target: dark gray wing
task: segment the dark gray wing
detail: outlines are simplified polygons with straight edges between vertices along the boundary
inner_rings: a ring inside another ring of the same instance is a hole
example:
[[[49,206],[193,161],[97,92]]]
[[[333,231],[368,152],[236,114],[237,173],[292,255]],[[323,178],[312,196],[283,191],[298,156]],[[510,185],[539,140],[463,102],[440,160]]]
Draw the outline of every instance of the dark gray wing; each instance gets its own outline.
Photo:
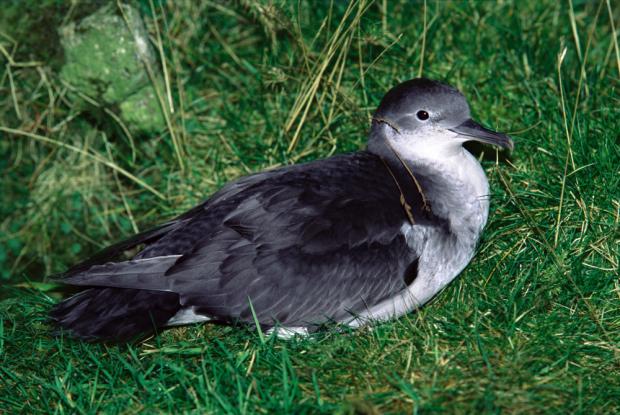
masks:
[[[209,198],[183,214],[165,223],[137,234],[116,244],[106,247],[85,260],[73,266],[63,273],[53,276],[64,282],[69,283],[68,277],[84,272],[94,266],[100,265],[117,259],[125,252],[144,244],[144,249],[136,255],[134,259],[171,255],[191,252],[196,244],[203,236],[205,231],[204,227],[211,226],[211,221],[217,219],[217,215],[212,214],[220,211],[220,216],[228,209],[233,208],[239,202],[239,193],[250,186],[264,179],[265,173],[258,173],[233,182],[224,187]],[[217,207],[206,212],[213,204]]]
[[[224,188],[180,226],[143,251],[135,260],[98,266],[68,278],[66,282],[72,284],[160,290],[178,293],[182,306],[194,306],[198,311],[225,320],[253,321],[250,302],[260,323],[267,325],[280,324],[292,326],[338,320],[359,312],[401,291],[412,277],[406,272],[420,254],[409,249],[400,229],[409,220],[402,203],[402,188],[380,159],[372,154],[360,152],[262,174],[245,185]],[[414,218],[424,225],[427,212],[422,209],[421,196],[408,188],[407,194]]]

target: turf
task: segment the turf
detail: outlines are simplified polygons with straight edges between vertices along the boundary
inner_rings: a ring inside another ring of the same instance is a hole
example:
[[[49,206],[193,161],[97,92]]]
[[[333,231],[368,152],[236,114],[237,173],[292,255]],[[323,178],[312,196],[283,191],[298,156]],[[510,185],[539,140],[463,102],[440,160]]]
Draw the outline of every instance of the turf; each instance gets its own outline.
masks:
[[[618,278],[620,201],[620,54],[618,44],[620,9],[615,1],[414,2],[410,1],[296,2],[244,0],[237,2],[137,2],[169,81],[173,109],[167,129],[150,136],[127,134],[113,116],[115,108],[76,108],[59,76],[63,55],[56,32],[60,25],[93,12],[99,4],[49,1],[8,2],[0,13],[0,279],[0,413],[430,413],[620,413],[620,283]],[[370,329],[284,341],[262,336],[250,328],[202,325],[168,330],[144,342],[125,345],[88,344],[53,335],[44,315],[64,294],[46,278],[104,246],[185,211],[228,181],[254,171],[363,148],[370,117],[384,92],[396,83],[422,74],[454,84],[469,98],[476,120],[513,135],[517,148],[509,158],[487,149],[483,161],[493,189],[490,220],[474,260],[457,280],[421,311]]]

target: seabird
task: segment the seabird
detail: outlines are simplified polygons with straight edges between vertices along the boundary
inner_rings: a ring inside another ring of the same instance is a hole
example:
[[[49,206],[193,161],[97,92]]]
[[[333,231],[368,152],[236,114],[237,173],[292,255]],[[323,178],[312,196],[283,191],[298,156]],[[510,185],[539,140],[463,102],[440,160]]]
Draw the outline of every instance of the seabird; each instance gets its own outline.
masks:
[[[105,249],[62,274],[61,282],[85,289],[55,306],[50,313],[51,320],[74,336],[86,340],[125,341],[169,326],[207,321],[256,324],[281,336],[311,332],[325,324],[336,323],[354,327],[395,318],[422,306],[453,280],[472,259],[477,241],[487,221],[489,205],[489,184],[479,161],[461,145],[471,140],[513,150],[511,137],[485,128],[472,120],[467,99],[455,88],[433,80],[418,78],[401,83],[386,93],[373,117],[366,150],[252,174],[229,183],[199,205],[176,218]],[[143,247],[131,260],[119,260],[124,251]]]

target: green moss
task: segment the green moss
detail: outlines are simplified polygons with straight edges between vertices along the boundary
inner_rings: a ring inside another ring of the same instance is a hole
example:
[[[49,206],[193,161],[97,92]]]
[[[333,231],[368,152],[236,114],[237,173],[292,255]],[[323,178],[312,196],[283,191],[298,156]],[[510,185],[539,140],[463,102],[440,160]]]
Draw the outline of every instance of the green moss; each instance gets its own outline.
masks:
[[[78,96],[83,94],[105,105],[121,105],[121,116],[133,131],[152,132],[164,128],[163,116],[146,69],[147,66],[156,71],[157,64],[146,30],[138,12],[130,6],[123,5],[120,14],[107,5],[78,23],[71,23],[60,29],[61,41],[65,51],[66,62],[60,74],[61,78],[78,92]]]
[[[121,117],[132,130],[147,133],[155,133],[163,128],[165,122],[157,96],[153,87],[150,85],[141,89],[137,92],[129,97],[120,104]]]

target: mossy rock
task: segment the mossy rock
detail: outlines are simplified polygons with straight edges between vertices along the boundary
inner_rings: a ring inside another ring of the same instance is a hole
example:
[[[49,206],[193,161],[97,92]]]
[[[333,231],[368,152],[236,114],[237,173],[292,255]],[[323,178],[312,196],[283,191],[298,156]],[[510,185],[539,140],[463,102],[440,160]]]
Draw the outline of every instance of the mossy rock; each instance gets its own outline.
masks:
[[[156,133],[162,129],[165,125],[165,120],[156,94],[154,88],[150,86],[138,90],[139,91],[129,97],[120,104],[121,117],[132,131],[139,131],[145,133]]]
[[[164,119],[153,85],[146,68],[151,68],[159,88],[164,91],[153,49],[150,44],[147,31],[138,12],[130,6],[122,5],[118,8],[111,6],[105,6],[77,23],[70,23],[60,29],[61,39],[65,54],[65,64],[61,71],[60,78],[74,89],[76,100],[79,104],[85,96],[103,105],[112,105],[121,107],[121,117],[133,132],[154,132],[164,128]]]

